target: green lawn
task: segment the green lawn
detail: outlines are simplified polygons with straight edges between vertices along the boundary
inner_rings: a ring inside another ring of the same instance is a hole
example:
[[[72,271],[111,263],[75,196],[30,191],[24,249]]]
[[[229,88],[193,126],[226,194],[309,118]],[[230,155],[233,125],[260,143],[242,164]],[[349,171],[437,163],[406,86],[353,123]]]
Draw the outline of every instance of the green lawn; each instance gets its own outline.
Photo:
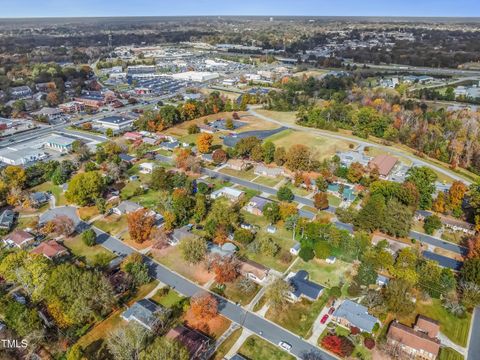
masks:
[[[242,332],[242,328],[238,328],[240,329],[237,329],[222,343],[214,354],[213,359],[216,360],[223,360],[228,352],[236,342],[239,338]]]
[[[159,201],[159,196],[160,192],[150,189],[141,195],[135,196],[133,196],[130,200],[138,203],[144,207],[147,208],[156,210],[155,209],[157,208]]]
[[[81,234],[77,236],[72,238],[67,238],[64,240],[64,244],[70,251],[74,255],[85,260],[86,263],[90,265],[95,265],[97,261],[98,257],[108,259],[108,258],[112,259],[115,258],[115,255],[103,247],[99,245],[95,245],[90,247],[84,244],[81,238]]]
[[[61,187],[53,184],[53,183],[49,181],[44,183],[43,183],[33,188],[32,187],[32,192],[38,191],[39,192],[44,192],[49,191],[55,196],[56,202],[56,206],[63,206],[67,204],[63,191]]]
[[[465,234],[461,232],[457,232],[449,230],[445,229],[447,230],[444,230],[441,236],[442,239],[453,243],[457,243],[458,244],[462,242],[465,237]]]
[[[279,183],[282,179],[283,178],[275,177],[276,178],[266,177],[260,176],[253,181],[256,183],[258,183],[269,187],[273,187]]]
[[[93,225],[104,231],[113,235],[118,233],[124,230],[128,227],[127,220],[126,216],[122,215],[123,216],[114,215],[110,215],[95,221]]]
[[[462,355],[453,349],[451,348],[446,347],[442,347],[440,350],[439,356],[438,359],[441,360],[462,360],[464,359],[463,355]]]
[[[433,298],[431,304],[418,302],[417,301],[416,308],[417,313],[424,315],[440,322],[440,331],[447,336],[451,340],[457,344],[465,347],[467,343],[471,318],[471,313],[467,314],[466,318],[462,319],[455,317],[444,308],[441,303],[441,300]]]
[[[248,337],[240,349],[238,353],[243,356],[250,360],[294,360],[295,358],[291,355],[281,350],[277,347],[255,335]]]
[[[342,200],[340,198],[329,193],[327,193],[327,197],[329,202],[329,205],[336,207],[338,207],[340,204]]]
[[[232,176],[243,179],[247,180],[251,180],[257,176],[253,172],[253,168],[246,171],[239,171],[228,168],[224,168],[220,170],[219,171],[219,172]]]
[[[266,312],[266,318],[277,323],[278,324],[294,333],[306,338],[310,335],[313,324],[316,319],[328,300],[328,290],[324,290],[324,292],[317,301],[313,302],[303,299],[301,301],[291,304],[289,304],[286,310],[278,311],[271,308]]]
[[[334,264],[328,264],[323,260],[314,259],[307,262],[299,259],[292,269],[292,271],[306,270],[309,274],[310,279],[313,281],[328,287],[338,286],[341,282],[345,282],[348,272],[351,270],[352,264],[337,259]]]
[[[283,225],[277,225],[277,232],[274,234],[270,234],[265,231],[269,223],[263,216],[257,216],[244,211],[241,212],[245,222],[253,225],[257,227],[257,238],[262,237],[270,238],[280,246],[281,250],[274,256],[269,256],[259,253],[255,253],[246,248],[240,249],[240,254],[254,261],[262,264],[268,267],[282,272],[287,269],[291,262],[287,263],[281,261],[280,254],[283,250],[288,252],[295,242],[292,238],[292,232],[285,229]]]
[[[164,294],[162,289],[159,289],[155,295],[150,299],[154,301],[156,302],[156,303],[168,308],[170,308],[178,304],[183,298],[179,293],[174,290],[170,288],[169,288],[167,293],[165,294]]]
[[[236,286],[237,282],[241,280],[239,277],[235,282],[227,284],[224,290],[223,295],[227,298],[236,303],[240,303],[242,305],[246,305],[250,303],[257,293],[260,288],[256,283],[254,289],[249,293],[244,292]],[[212,287],[215,287],[215,283]]]

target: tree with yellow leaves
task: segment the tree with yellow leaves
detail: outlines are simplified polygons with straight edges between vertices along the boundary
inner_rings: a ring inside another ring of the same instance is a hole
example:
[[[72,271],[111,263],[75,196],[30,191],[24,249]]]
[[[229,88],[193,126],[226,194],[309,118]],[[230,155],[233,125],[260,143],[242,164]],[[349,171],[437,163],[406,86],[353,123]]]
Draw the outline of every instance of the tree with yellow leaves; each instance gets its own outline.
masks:
[[[208,153],[210,150],[213,140],[213,136],[207,133],[203,133],[198,136],[197,141],[197,145],[199,152],[204,153]]]

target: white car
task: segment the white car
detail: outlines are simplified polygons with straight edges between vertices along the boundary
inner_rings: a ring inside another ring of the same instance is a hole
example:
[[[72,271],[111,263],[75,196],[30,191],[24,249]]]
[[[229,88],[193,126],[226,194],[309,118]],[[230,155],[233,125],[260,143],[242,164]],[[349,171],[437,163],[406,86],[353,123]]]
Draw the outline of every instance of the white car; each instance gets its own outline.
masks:
[[[287,351],[289,351],[292,347],[289,343],[281,341],[279,344],[279,346],[283,349]]]

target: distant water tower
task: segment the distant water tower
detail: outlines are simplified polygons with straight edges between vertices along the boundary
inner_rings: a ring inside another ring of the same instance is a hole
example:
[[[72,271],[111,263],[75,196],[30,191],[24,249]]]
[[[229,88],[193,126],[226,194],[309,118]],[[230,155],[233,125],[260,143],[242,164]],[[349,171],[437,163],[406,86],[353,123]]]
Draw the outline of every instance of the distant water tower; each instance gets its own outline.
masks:
[[[112,48],[113,46],[113,37],[111,31],[108,35],[108,48]]]
[[[271,16],[269,19],[270,22],[273,22],[274,20],[273,16],[272,18]]]

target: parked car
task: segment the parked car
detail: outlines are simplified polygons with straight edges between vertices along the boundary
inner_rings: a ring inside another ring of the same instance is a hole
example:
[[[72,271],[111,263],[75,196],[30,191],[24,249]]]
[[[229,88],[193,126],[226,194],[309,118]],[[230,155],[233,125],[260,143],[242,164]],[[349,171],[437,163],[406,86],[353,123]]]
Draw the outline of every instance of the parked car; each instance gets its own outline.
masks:
[[[332,305],[332,308],[331,306],[328,312],[328,314],[332,315],[335,310],[335,309]]]
[[[289,351],[292,347],[289,343],[282,341],[279,344],[279,346],[283,349],[287,351]]]
[[[328,313],[327,315],[326,313],[321,319],[320,323],[323,324],[325,324],[329,317]]]

